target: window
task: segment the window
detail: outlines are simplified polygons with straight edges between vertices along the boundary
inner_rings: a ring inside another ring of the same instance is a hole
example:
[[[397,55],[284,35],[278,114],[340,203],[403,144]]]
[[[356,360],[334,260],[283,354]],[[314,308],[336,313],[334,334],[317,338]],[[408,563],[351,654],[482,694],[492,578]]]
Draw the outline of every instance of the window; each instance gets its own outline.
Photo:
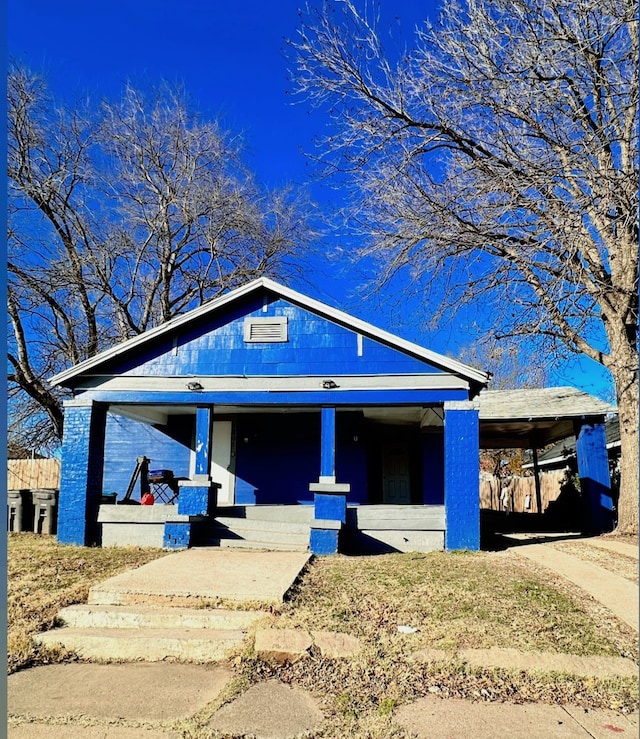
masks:
[[[246,317],[244,323],[244,341],[252,343],[262,342],[267,343],[284,342],[288,341],[288,330],[287,317]]]

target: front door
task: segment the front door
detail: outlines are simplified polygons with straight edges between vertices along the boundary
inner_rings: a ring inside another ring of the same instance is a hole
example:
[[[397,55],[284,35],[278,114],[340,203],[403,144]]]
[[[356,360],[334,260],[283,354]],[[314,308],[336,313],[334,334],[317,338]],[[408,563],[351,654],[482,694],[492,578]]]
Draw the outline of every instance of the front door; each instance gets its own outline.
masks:
[[[214,421],[213,425],[212,454],[211,469],[210,473],[213,481],[221,486],[217,495],[218,505],[234,505],[235,481],[233,451],[233,428],[232,421]]]
[[[394,505],[407,504],[411,503],[410,468],[410,457],[407,448],[401,444],[392,443],[385,446],[383,450],[383,503]]]

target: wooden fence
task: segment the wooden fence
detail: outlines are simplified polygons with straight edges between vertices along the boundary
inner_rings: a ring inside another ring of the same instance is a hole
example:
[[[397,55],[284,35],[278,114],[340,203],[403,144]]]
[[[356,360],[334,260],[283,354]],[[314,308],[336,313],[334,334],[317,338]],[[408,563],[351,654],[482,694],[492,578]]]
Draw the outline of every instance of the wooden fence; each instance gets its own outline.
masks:
[[[496,511],[505,510],[501,497],[502,490],[506,489],[507,493],[506,497],[510,512],[537,512],[535,481],[533,476],[523,477],[513,477],[507,480],[490,475],[482,475],[480,490],[481,509],[496,510]],[[565,474],[564,470],[547,471],[540,474],[540,488],[543,513],[546,509],[549,503],[557,499],[560,493],[560,487]]]
[[[60,459],[19,459],[17,460],[8,460],[8,490],[59,489],[60,479]]]
[[[509,510],[513,512],[537,512],[534,477],[512,477],[507,481],[494,476],[483,474],[480,487],[481,508],[491,510],[505,510],[501,500],[501,491],[506,488]],[[8,490],[59,489],[60,477],[60,459],[22,459],[20,460],[8,460]],[[549,503],[557,499],[564,474],[563,469],[541,473],[540,478],[542,508],[543,512]]]

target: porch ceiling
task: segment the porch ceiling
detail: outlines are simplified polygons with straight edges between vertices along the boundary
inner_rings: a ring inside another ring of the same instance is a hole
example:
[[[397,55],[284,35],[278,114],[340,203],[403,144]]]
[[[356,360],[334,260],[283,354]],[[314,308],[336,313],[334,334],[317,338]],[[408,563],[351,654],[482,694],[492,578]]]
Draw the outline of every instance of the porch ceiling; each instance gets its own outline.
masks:
[[[433,418],[423,406],[408,406],[406,407],[350,407],[344,410],[362,412],[365,418],[372,421],[401,425],[441,425],[439,418],[442,414],[434,413]],[[110,406],[110,411],[116,415],[120,415],[144,422],[155,424],[165,424],[169,416],[195,416],[196,405],[114,405]],[[285,407],[271,406],[267,407],[226,405],[215,405],[214,416],[224,416],[248,414],[264,414],[268,413],[289,414],[319,412],[318,406]]]
[[[491,422],[480,420],[480,447],[485,449],[506,448],[540,448],[549,444],[572,436],[574,432],[573,419],[544,420],[538,419],[536,420],[507,420]]]

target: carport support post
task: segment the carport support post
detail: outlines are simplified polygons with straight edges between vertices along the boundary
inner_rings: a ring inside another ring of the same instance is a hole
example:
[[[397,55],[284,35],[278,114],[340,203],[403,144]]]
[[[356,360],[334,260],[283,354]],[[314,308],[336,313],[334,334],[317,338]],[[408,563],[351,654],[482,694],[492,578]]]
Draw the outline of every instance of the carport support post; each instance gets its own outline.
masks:
[[[480,546],[480,501],[479,478],[479,419],[478,404],[467,401],[445,401],[444,436],[445,501],[446,521],[445,546],[447,550],[478,550]]]
[[[599,533],[611,531],[613,527],[613,508],[604,419],[600,417],[576,421],[574,425],[576,441],[576,452],[581,491],[583,501],[586,533]]]
[[[64,421],[61,475],[58,514],[57,541],[64,544],[85,545],[97,543],[99,537],[98,533],[97,516],[102,492],[106,419],[106,405],[81,398],[64,402]]]
[[[542,499],[541,491],[540,472],[538,460],[538,451],[536,446],[532,444],[532,452],[534,475],[534,479],[536,499],[537,514],[543,514]]]

